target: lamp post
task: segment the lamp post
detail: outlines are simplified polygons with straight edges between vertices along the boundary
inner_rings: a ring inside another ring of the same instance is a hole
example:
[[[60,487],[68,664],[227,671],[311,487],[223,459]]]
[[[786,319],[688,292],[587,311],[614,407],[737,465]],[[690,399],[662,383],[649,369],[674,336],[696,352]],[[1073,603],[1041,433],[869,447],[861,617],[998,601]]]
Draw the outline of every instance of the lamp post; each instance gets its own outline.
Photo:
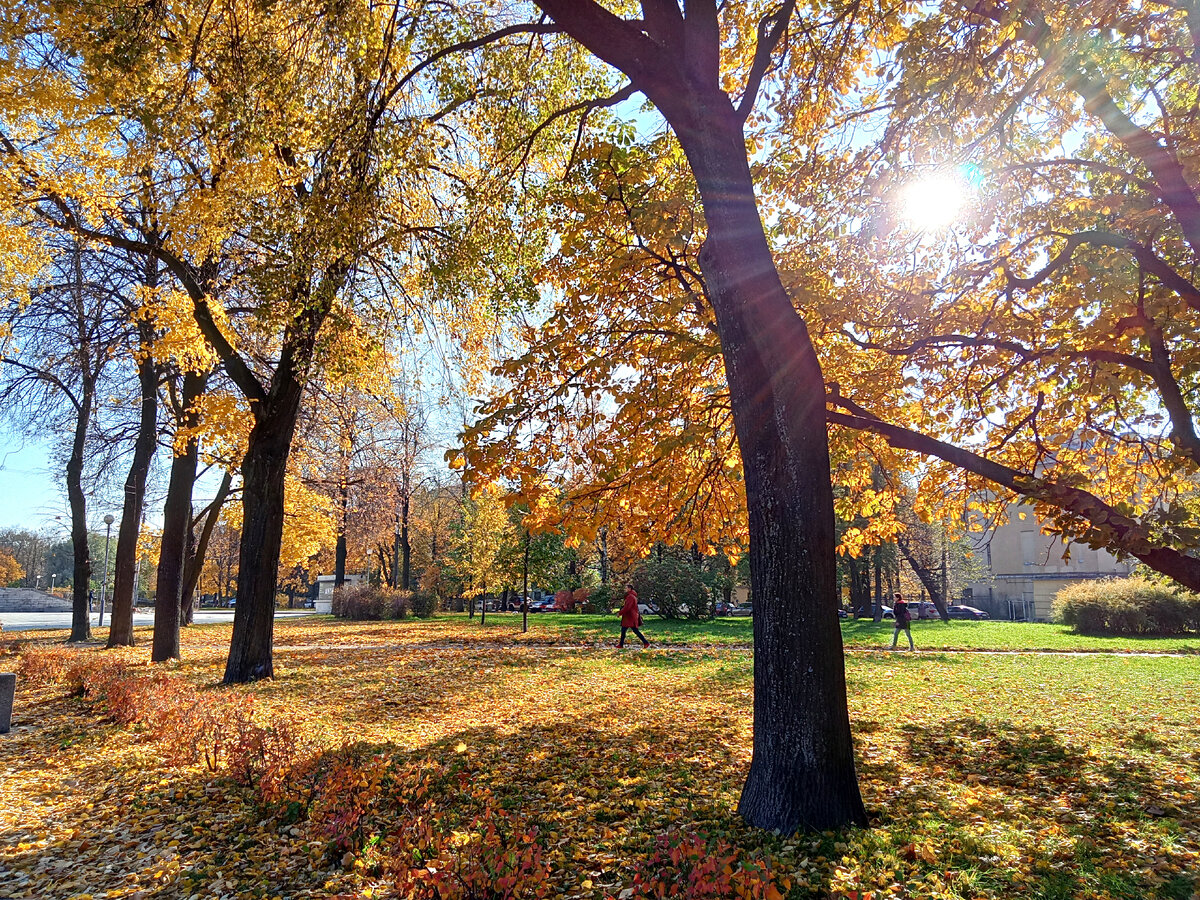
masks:
[[[106,543],[104,568],[102,574],[102,581],[98,623],[98,627],[102,627],[105,608],[105,604],[109,555],[109,545],[111,533],[111,525],[115,520],[113,515],[107,513],[103,520],[106,525]]]
[[[54,593],[55,581],[58,573],[51,573],[51,585],[50,592],[53,596]]]

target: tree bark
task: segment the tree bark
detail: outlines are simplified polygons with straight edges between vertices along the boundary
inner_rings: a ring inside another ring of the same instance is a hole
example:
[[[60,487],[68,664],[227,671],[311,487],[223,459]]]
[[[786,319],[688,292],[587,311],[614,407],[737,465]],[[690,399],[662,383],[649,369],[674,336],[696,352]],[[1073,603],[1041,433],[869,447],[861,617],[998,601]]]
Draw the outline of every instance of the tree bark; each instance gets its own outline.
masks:
[[[150,465],[156,448],[158,371],[148,350],[152,337],[146,323],[139,326],[141,353],[137,366],[141,397],[139,426],[129,471],[124,487],[124,500],[116,550],[110,626],[107,648],[134,644],[133,622],[134,596],[138,555],[138,543],[145,497],[145,487]]]
[[[783,833],[868,824],[856,777],[848,713],[842,640],[837,611],[836,537],[826,429],[824,379],[806,328],[780,282],[757,209],[740,122],[727,96],[716,88],[685,122],[667,112],[690,162],[702,197],[709,232],[699,260],[716,316],[744,470],[749,519],[751,577],[754,594],[754,737],[752,761],[738,811],[752,825]]]
[[[180,622],[182,611],[185,560],[191,514],[191,502],[198,464],[198,441],[194,438],[187,440],[183,453],[173,456],[165,505],[156,584],[154,622],[151,661],[163,662],[180,656]],[[184,373],[178,425],[181,430],[195,426],[198,414],[193,407],[203,390],[207,379],[202,373]]]
[[[873,616],[873,620],[877,623],[881,622],[883,617],[882,565],[881,556],[881,548],[877,546],[873,552],[874,584]]]
[[[263,411],[251,432],[243,465],[243,523],[240,547],[234,629],[224,679],[224,683],[238,683],[273,677],[273,630],[276,579],[281,550],[284,515],[285,472],[303,388],[298,378],[288,378],[283,385],[278,371],[268,409]]]
[[[92,569],[86,513],[86,498],[82,485],[82,475],[87,434],[95,398],[95,382],[88,377],[89,373],[85,369],[79,405],[76,409],[76,421],[71,450],[66,467],[67,492],[71,515],[71,527],[73,554],[72,626],[68,642],[91,641],[89,598]]]

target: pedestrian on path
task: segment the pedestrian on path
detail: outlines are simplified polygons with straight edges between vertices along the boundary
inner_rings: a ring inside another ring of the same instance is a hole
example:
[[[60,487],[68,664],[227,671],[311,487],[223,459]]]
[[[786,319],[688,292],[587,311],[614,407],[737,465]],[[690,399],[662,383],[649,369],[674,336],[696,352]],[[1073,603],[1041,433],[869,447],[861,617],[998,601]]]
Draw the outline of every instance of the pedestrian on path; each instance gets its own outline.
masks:
[[[649,647],[649,642],[640,631],[639,627],[642,623],[637,594],[631,584],[626,584],[626,591],[621,611],[621,633],[618,648],[624,648],[627,630],[632,629],[634,633],[642,642],[644,648]]]
[[[911,632],[910,624],[911,618],[908,606],[901,593],[897,592],[894,596],[893,610],[894,618],[894,630],[893,639],[890,649],[895,651],[902,628],[907,636],[911,651],[916,651]]]

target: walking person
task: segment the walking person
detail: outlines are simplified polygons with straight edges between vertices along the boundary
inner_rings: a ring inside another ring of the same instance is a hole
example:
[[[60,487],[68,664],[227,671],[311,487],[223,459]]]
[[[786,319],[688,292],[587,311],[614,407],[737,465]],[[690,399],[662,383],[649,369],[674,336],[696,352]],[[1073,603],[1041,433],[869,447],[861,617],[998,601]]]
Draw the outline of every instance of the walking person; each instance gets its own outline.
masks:
[[[902,628],[907,636],[911,651],[915,651],[915,647],[911,633],[911,616],[908,606],[901,593],[897,592],[894,596],[893,610],[894,618],[894,630],[893,639],[890,649],[895,651],[899,636]]]
[[[642,624],[637,595],[632,585],[627,584],[623,604],[621,610],[621,633],[618,648],[624,648],[626,634],[629,629],[641,640],[644,648],[649,647],[649,642],[640,631],[638,627]]]

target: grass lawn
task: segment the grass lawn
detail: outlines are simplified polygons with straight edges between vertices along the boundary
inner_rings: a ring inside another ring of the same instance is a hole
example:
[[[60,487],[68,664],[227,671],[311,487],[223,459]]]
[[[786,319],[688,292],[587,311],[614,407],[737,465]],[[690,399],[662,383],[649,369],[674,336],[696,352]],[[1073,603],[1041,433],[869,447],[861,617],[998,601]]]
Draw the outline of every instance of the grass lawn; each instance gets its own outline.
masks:
[[[185,630],[184,661],[169,672],[196,685],[206,700],[251,698],[258,722],[292,720],[316,760],[326,794],[284,794],[265,806],[223,768],[169,764],[170,749],[143,725],[120,726],[61,684],[19,682],[13,732],[0,740],[0,897],[100,898],[397,897],[396,872],[415,863],[394,837],[414,822],[411,809],[389,805],[408,779],[425,784],[421,820],[445,831],[449,856],[474,853],[475,813],[502,810],[504,840],[525,847],[521,833],[533,828],[550,880],[538,886],[544,896],[616,897],[669,864],[649,861],[659,836],[686,831],[736,845],[741,859],[762,859],[784,895],[796,898],[1195,898],[1200,889],[1200,668],[1194,659],[1121,655],[851,654],[847,670],[861,786],[873,820],[871,829],[785,838],[745,828],[734,813],[750,750],[752,669],[744,622],[673,626],[668,639],[694,646],[686,653],[596,647],[596,637],[614,640],[611,618],[531,616],[537,641],[514,641],[510,616],[485,629],[458,616],[423,622],[349,624],[315,617],[276,623],[276,679],[248,686],[218,688],[230,627],[200,626]],[[957,622],[945,631],[973,648],[1017,626]],[[848,622],[847,638],[877,644],[891,633]],[[144,671],[149,635],[142,631],[137,649],[125,652],[134,673]],[[1052,626],[1019,626],[1036,629],[1029,644],[1061,649]],[[16,667],[17,642],[5,635],[0,670]],[[930,645],[938,623],[917,623],[918,645]],[[351,813],[357,815],[350,845],[336,844]],[[115,654],[86,649],[89,660],[112,660]],[[666,644],[668,631],[651,622],[654,638]]]
[[[1095,637],[1074,634],[1068,627],[1057,624],[958,620],[944,623],[939,620],[921,620],[912,622],[913,637],[918,649],[993,650],[1012,650],[1185,653],[1200,653],[1200,635],[1167,638]],[[516,641],[610,643],[615,645],[620,631],[617,616],[547,613],[529,615],[529,635],[520,634],[520,614],[489,613],[485,627]],[[654,616],[646,616],[643,631],[652,642],[698,646],[749,646],[752,642],[752,619],[741,617],[722,617],[710,620],[667,620]],[[875,623],[870,620],[843,619],[841,623],[845,647],[853,649],[874,649],[890,646],[893,633],[892,622]],[[630,634],[626,643],[636,644],[636,638]]]

